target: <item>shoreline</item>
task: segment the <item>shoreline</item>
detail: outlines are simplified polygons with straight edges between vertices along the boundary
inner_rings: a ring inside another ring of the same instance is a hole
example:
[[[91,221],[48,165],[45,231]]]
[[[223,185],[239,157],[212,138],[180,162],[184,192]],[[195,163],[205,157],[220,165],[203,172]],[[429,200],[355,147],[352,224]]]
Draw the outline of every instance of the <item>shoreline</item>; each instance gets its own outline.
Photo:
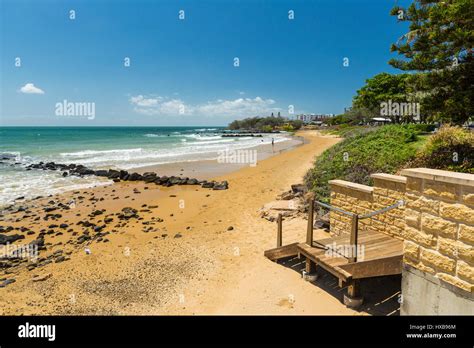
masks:
[[[236,171],[249,165],[249,163],[231,163],[219,162],[219,152],[214,153],[210,152],[212,156],[216,155],[216,159],[201,159],[186,161],[181,161],[159,164],[140,166],[128,169],[129,173],[135,172],[141,174],[148,172],[156,172],[158,176],[170,176],[194,178],[198,180],[210,180],[215,177],[224,175]],[[9,202],[0,203],[0,210],[19,204],[24,204],[38,196],[45,197],[51,197],[60,194],[66,194],[72,191],[87,189],[92,189],[96,187],[106,186],[114,184],[112,180],[105,177],[100,177],[92,175],[88,175],[83,177],[89,179],[92,183],[88,183],[77,176],[77,183],[72,186],[67,186],[60,188],[54,188],[53,191],[61,191],[56,193],[46,194],[28,197],[28,194],[20,194]],[[268,144],[260,144],[256,146],[248,147],[240,149],[248,153],[256,151],[256,162],[263,160],[302,145],[305,139],[292,135],[287,135],[287,140],[276,142],[273,148]],[[112,166],[106,169],[120,170],[119,168]],[[33,169],[37,173],[41,173],[41,169]],[[95,168],[89,168],[93,170],[98,170]]]
[[[250,165],[247,163],[219,163],[217,159],[211,160],[201,160],[169,163],[140,167],[132,169],[141,174],[149,171],[158,173],[161,175],[171,176],[171,175],[195,178],[199,180],[210,180],[239,170]],[[242,149],[246,151],[251,151],[255,150],[257,155],[257,163],[271,157],[281,154],[282,152],[291,150],[304,144],[304,140],[295,136],[289,136],[288,140],[275,143],[274,148],[268,144],[263,144],[256,146]]]
[[[301,132],[310,142],[258,162],[258,166],[241,168],[216,178],[229,181],[229,191],[215,191],[189,186],[160,187],[140,182],[121,182],[114,185],[76,191],[32,201],[25,210],[2,218],[0,225],[13,227],[13,233],[23,234],[25,238],[19,242],[26,244],[38,238],[39,231],[43,230],[46,250],[40,251],[39,263],[23,262],[7,271],[3,278],[16,280],[12,283],[1,289],[0,306],[2,315],[39,314],[136,314],[140,315],[173,314],[353,314],[358,313],[344,307],[334,296],[300,279],[300,274],[277,265],[264,258],[263,251],[274,246],[275,225],[259,217],[259,209],[293,184],[301,182],[303,174],[312,165],[313,157],[339,140],[322,136],[315,132]],[[121,217],[125,206],[136,210],[136,215],[126,219]],[[56,207],[75,199],[75,207],[69,210]],[[291,230],[304,233],[302,222],[294,222]],[[60,214],[60,219],[44,220],[46,214]],[[289,293],[296,297],[295,303],[288,303]],[[44,212],[47,207],[58,208],[51,212]]]

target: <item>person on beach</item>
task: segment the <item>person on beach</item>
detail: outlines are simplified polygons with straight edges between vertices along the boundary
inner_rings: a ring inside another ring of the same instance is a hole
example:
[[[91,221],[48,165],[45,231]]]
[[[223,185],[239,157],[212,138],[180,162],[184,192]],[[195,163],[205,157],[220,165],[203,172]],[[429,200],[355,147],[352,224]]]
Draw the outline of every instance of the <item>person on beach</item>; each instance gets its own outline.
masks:
[[[272,138],[272,152],[274,152],[274,138]]]

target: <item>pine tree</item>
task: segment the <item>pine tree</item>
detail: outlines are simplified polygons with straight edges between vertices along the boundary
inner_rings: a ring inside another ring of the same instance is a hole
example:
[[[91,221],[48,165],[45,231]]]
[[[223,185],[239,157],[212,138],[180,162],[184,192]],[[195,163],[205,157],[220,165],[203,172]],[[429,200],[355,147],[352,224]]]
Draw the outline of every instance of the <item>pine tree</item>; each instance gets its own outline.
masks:
[[[392,59],[388,62],[393,66],[404,71],[419,72],[410,76],[410,81],[414,87],[422,96],[422,112],[430,115],[433,120],[462,124],[474,115],[474,59],[473,55],[474,39],[474,0],[416,0],[406,9],[397,6],[392,9],[391,14],[397,17],[399,21],[410,23],[408,32],[392,45],[391,50],[403,55],[404,59]]]

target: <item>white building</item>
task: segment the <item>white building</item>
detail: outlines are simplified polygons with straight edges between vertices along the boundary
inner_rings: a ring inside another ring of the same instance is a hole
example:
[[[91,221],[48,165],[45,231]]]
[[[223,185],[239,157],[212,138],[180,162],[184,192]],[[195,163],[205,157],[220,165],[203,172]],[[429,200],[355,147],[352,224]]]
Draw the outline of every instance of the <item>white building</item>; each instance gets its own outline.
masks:
[[[300,115],[296,115],[296,119],[301,121],[305,123],[319,122],[323,122],[328,119],[335,116],[334,114],[298,114]]]

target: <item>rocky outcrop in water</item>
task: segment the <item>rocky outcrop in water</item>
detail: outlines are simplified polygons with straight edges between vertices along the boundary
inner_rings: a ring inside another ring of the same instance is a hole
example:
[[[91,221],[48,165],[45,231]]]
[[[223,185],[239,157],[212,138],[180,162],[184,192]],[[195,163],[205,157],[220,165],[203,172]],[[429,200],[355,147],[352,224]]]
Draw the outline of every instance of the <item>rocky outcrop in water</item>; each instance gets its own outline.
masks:
[[[215,190],[226,190],[229,186],[227,181],[218,182],[214,181],[201,181],[194,178],[170,176],[159,176],[154,172],[148,172],[141,174],[135,172],[131,173],[124,170],[116,170],[112,169],[106,170],[93,170],[82,165],[70,164],[61,164],[53,162],[44,163],[43,161],[38,163],[27,166],[27,170],[31,170],[35,169],[40,170],[44,170],[61,171],[63,176],[81,176],[93,175],[110,179],[115,182],[126,181],[143,181],[147,183],[152,183],[163,186],[168,187],[176,185],[199,185],[204,188],[209,188]]]

